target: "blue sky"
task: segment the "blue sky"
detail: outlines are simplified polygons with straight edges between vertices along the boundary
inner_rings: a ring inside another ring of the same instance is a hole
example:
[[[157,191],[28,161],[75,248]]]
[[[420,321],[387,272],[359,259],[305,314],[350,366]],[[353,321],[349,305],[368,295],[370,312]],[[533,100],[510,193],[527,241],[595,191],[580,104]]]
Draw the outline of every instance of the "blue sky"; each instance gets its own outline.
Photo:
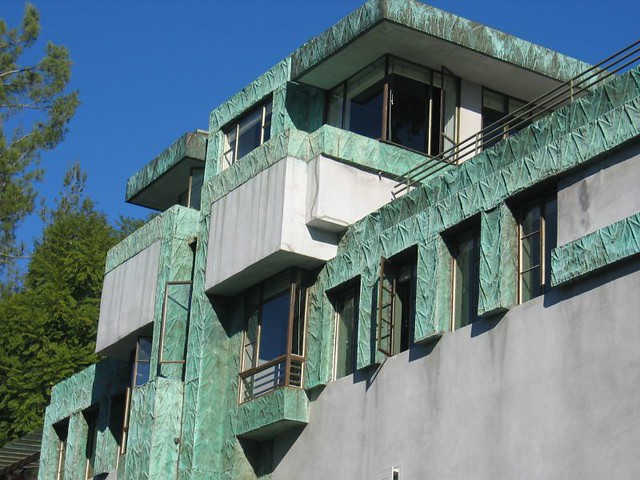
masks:
[[[79,90],[82,103],[70,125],[70,130],[64,142],[43,156],[45,179],[39,186],[42,198],[51,203],[61,186],[62,176],[69,165],[78,160],[88,175],[88,194],[112,220],[120,215],[145,216],[145,209],[123,203],[126,179],[187,131],[206,128],[210,111],[310,38],[320,33],[363,3],[359,0],[193,1],[143,0],[139,1],[33,0],[41,15],[42,31],[38,50],[49,40],[67,47],[74,63],[71,88]],[[595,63],[635,40],[639,33],[640,3],[636,0],[621,0],[613,2],[540,0],[525,2],[436,0],[429,4],[591,63]],[[25,2],[14,0],[3,0],[0,14],[12,27],[20,22]],[[41,223],[35,216],[25,222],[19,233],[28,244],[39,234]]]

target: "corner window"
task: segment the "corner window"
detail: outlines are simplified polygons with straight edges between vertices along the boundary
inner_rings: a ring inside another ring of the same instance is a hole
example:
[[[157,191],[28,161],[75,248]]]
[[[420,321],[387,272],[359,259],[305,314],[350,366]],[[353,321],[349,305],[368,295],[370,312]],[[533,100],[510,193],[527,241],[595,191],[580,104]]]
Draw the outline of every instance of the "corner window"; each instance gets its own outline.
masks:
[[[133,386],[140,386],[145,384],[149,381],[150,373],[150,362],[152,345],[152,341],[151,337],[140,337],[138,340],[134,356],[133,369]]]
[[[64,474],[66,459],[66,450],[69,424],[68,419],[66,419],[52,426],[58,438],[57,446],[56,467],[56,480],[64,480]]]
[[[96,450],[98,427],[98,409],[93,409],[82,412],[87,425],[87,438],[85,448],[86,465],[85,468],[85,479],[88,480],[93,479],[95,471],[94,470],[95,466]]]
[[[272,101],[268,101],[257,107],[251,110],[235,122],[228,126],[223,130],[225,139],[222,170],[232,165],[238,160],[262,144],[269,140],[271,131]]]
[[[335,325],[334,378],[340,378],[354,373],[356,366],[357,344],[357,331],[359,304],[360,286],[360,281],[352,282],[335,290],[330,293],[330,297],[335,311]]]
[[[327,120],[329,124],[370,138],[379,139],[413,150],[435,156],[454,146],[457,140],[458,79],[444,68],[439,72],[389,56],[385,56],[367,67],[328,93],[328,111]]]
[[[541,295],[549,288],[551,275],[550,266],[551,250],[556,247],[557,237],[557,206],[556,193],[540,197],[527,203],[520,211],[519,220],[519,274],[518,295],[520,304]]]
[[[452,258],[452,318],[451,329],[455,330],[470,324],[477,320],[479,286],[479,231],[477,227],[454,235],[448,243]]]
[[[204,177],[204,167],[192,167],[190,171],[188,186],[187,190],[180,194],[178,200],[179,205],[199,210],[200,208],[201,193]]]
[[[377,348],[387,356],[392,356],[407,350],[413,342],[413,333],[415,318],[416,290],[417,258],[417,248],[414,247],[389,259],[381,258],[378,288]]]
[[[302,387],[302,380],[304,356],[304,313],[306,305],[306,290],[303,283],[303,273],[295,270],[280,275],[250,290],[247,294],[246,303],[247,325],[244,336],[241,372],[241,384],[240,401],[246,401],[282,386]]]

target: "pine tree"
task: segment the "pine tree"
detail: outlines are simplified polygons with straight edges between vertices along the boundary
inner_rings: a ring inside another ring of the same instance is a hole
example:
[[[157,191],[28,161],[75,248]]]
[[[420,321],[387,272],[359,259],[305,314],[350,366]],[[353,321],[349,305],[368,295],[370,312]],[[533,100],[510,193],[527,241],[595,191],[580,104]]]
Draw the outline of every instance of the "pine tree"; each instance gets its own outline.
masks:
[[[0,275],[22,253],[23,247],[16,242],[15,229],[27,215],[33,212],[36,193],[34,184],[42,178],[42,171],[39,167],[40,152],[54,148],[63,139],[69,122],[75,112],[78,102],[77,92],[64,94],[71,72],[71,62],[66,48],[48,43],[45,57],[35,65],[22,65],[21,59],[26,50],[34,46],[40,33],[40,21],[38,12],[33,5],[27,3],[21,27],[9,29],[4,21],[0,19]]]

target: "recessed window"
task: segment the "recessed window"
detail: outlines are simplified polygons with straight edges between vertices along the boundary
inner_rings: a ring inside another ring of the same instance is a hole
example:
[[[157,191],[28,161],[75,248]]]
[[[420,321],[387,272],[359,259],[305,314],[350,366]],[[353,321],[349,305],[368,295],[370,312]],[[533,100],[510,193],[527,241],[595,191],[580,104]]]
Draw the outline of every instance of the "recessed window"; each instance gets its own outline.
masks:
[[[412,248],[389,259],[381,258],[378,288],[378,315],[377,342],[378,350],[388,356],[392,356],[404,351],[408,350],[413,341],[413,333],[415,318],[417,261],[417,248]]]
[[[133,386],[140,386],[145,384],[149,381],[150,373],[150,362],[152,345],[152,341],[151,337],[140,337],[138,340],[134,356],[133,369]]]
[[[371,138],[384,140],[410,149],[435,156],[454,146],[457,140],[458,79],[444,68],[440,72],[386,55],[329,92],[327,121],[331,125],[351,131]]]
[[[66,452],[68,432],[68,424],[69,426],[68,418],[52,426],[53,427],[57,437],[57,449],[56,456],[57,460],[56,465],[56,480],[62,480],[66,477],[64,473],[66,460]]]
[[[200,209],[201,192],[204,179],[204,167],[192,167],[190,171],[188,186],[187,190],[180,194],[178,200],[178,204],[180,205],[198,210]]]
[[[474,228],[450,236],[448,243],[452,258],[452,321],[451,325],[452,331],[473,323],[477,318],[479,286],[479,229]]]
[[[126,447],[128,431],[128,402],[129,390],[127,392],[111,397],[111,402],[109,422],[109,429],[118,446],[118,461],[120,461],[120,457],[126,452]]]
[[[357,344],[357,331],[359,304],[360,286],[360,282],[350,282],[349,284],[341,287],[331,292],[330,296],[335,312],[335,327],[334,378],[340,378],[354,373],[356,366]]]
[[[98,408],[89,410],[83,412],[87,427],[87,435],[85,447],[85,456],[86,460],[85,469],[85,479],[88,480],[93,479],[95,471],[96,450],[98,429]]]
[[[244,115],[238,120],[225,128],[224,133],[225,142],[222,169],[227,168],[235,163],[239,159],[270,139],[271,129],[272,105],[272,100],[268,101],[253,109]]]
[[[280,275],[250,290],[246,295],[246,306],[247,324],[244,336],[241,372],[241,385],[240,400],[245,401],[282,386],[301,387],[304,356],[304,315],[306,304],[306,289],[303,282],[303,273],[293,270]]]
[[[520,304],[541,295],[549,288],[551,273],[550,266],[551,250],[556,247],[557,237],[557,206],[556,193],[540,197],[527,203],[520,211],[519,220],[519,271],[518,294]]]

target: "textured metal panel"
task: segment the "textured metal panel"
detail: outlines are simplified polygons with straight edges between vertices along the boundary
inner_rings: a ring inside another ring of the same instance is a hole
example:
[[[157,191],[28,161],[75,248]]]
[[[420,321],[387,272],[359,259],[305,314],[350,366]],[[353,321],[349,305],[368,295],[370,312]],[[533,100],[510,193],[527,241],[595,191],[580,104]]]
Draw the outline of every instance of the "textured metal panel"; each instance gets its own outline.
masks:
[[[593,273],[600,269],[640,253],[640,212],[594,232],[574,241],[556,248],[552,252],[551,266],[552,270],[552,286],[562,285]]]
[[[283,387],[256,398],[239,406],[235,429],[236,435],[251,438],[265,439],[285,431],[289,428],[306,424],[309,420],[309,403],[304,390],[295,388]]]
[[[128,179],[126,189],[125,200],[130,200],[162,175],[164,174],[184,158],[191,158],[204,161],[207,147],[207,134],[204,132],[197,131],[186,133],[183,135],[173,144],[165,150],[157,157]]]
[[[478,309],[478,316],[489,316],[503,312],[516,304],[517,298],[517,255],[518,251],[517,234],[517,224],[511,210],[504,203],[496,208],[482,213],[481,220],[480,261],[480,279]]]
[[[434,37],[443,39],[457,45],[554,78],[567,80],[590,67],[587,64],[548,49],[419,2],[402,0],[371,0],[360,8],[334,25],[322,34],[312,39],[292,54],[291,78],[296,78],[324,60],[361,34],[383,20],[387,20],[401,24]]]

